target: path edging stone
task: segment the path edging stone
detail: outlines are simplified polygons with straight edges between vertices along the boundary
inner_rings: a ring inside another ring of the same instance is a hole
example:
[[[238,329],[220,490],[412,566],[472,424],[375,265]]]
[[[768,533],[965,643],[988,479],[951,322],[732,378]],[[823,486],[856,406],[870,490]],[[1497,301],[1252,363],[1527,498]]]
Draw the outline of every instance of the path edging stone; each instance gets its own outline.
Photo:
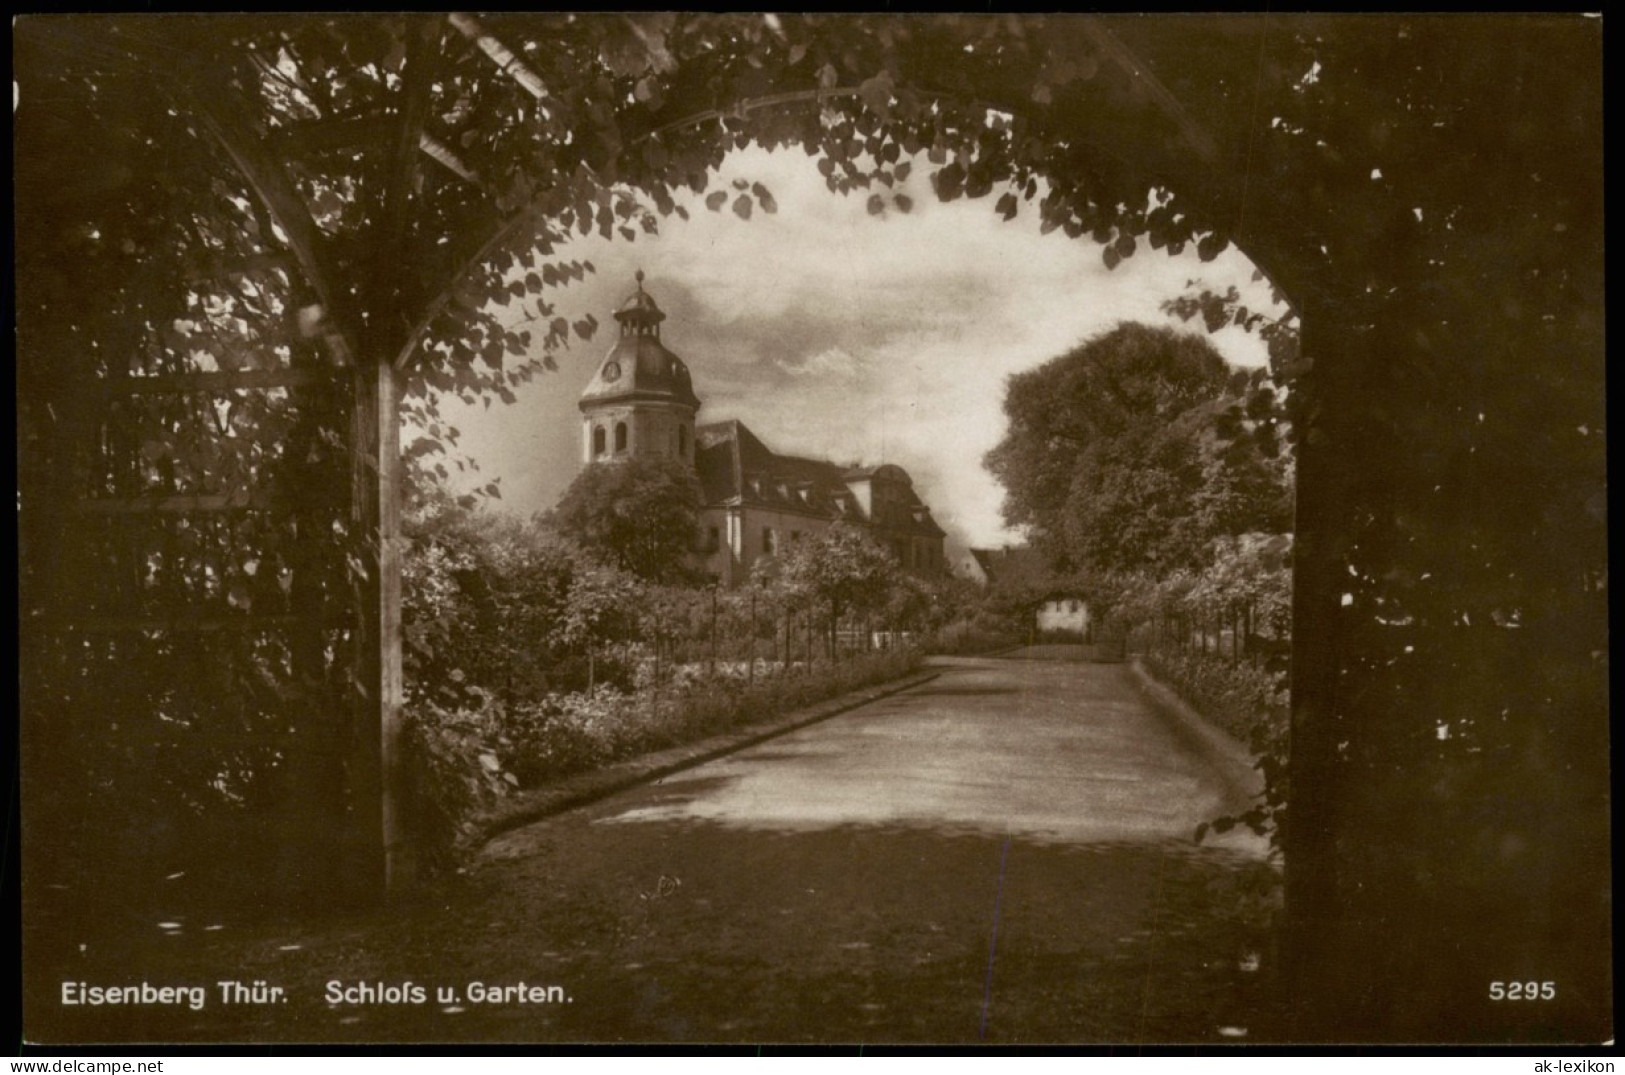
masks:
[[[1234,793],[1252,798],[1264,791],[1263,776],[1255,767],[1253,753],[1235,737],[1212,723],[1145,668],[1140,658],[1136,656],[1127,661],[1141,690],[1158,710],[1166,714],[1179,737],[1210,762]]]
[[[510,801],[507,807],[480,819],[477,836],[469,842],[474,855],[495,837],[528,824],[598,801],[616,793],[705,763],[924,684],[941,676],[941,670],[911,673],[903,679],[843,695],[809,707],[804,707],[762,725],[755,725],[643,755],[568,778]]]

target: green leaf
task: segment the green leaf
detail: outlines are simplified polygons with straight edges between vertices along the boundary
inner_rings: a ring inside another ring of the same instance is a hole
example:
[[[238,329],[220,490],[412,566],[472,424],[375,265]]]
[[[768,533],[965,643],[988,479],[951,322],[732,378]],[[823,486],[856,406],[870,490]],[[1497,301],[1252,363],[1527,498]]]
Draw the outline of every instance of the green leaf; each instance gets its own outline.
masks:
[[[859,87],[859,95],[870,110],[883,117],[889,115],[891,99],[893,95],[894,85],[889,72],[883,72],[861,83]]]

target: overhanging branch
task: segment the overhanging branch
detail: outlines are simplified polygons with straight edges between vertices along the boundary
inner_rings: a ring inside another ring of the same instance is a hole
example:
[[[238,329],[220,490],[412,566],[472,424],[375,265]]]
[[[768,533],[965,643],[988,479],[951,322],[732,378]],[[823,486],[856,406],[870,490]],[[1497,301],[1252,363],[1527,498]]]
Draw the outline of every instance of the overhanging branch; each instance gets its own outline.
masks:
[[[1175,125],[1186,143],[1205,164],[1214,165],[1218,159],[1217,148],[1210,134],[1190,116],[1178,99],[1123,42],[1095,17],[1088,17],[1081,20],[1083,30],[1097,50],[1145,90],[1153,102]]]

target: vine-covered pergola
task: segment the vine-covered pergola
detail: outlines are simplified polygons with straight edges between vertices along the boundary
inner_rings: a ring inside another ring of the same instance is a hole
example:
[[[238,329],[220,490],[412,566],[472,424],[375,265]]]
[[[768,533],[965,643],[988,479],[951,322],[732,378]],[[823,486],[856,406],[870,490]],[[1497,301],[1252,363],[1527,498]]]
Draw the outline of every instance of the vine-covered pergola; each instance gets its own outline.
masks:
[[[906,212],[908,171],[927,167],[936,198],[988,198],[990,210],[1099,244],[1106,263],[1194,246],[1205,258],[1237,243],[1291,301],[1303,324],[1300,351],[1271,370],[1288,392],[1299,469],[1285,953],[1298,1037],[1593,1037],[1609,1029],[1609,912],[1600,25],[1582,18],[527,16],[32,17],[16,26],[17,279],[25,851],[30,878],[63,877],[103,853],[140,857],[141,840],[203,841],[213,819],[232,818],[223,852],[285,890],[386,892],[409,873],[409,785],[400,755],[399,513],[403,482],[455,438],[434,405],[438,395],[503,398],[596,325],[559,318],[550,297],[592,268],[553,253],[573,231],[634,239],[683,215],[675,191],[706,191],[726,153],[749,144],[805,150],[834,192]],[[1493,1007],[1484,989],[1495,979],[1560,980],[1559,1000],[1536,1011]],[[747,182],[706,192],[712,211],[774,212],[771,190]],[[1221,296],[1199,302],[1211,327],[1252,316]]]

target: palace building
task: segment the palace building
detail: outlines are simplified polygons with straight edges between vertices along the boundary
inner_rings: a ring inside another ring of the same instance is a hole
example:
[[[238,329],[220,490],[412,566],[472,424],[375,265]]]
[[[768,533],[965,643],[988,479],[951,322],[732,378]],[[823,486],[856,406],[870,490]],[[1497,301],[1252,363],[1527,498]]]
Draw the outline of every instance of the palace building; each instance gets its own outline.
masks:
[[[729,587],[746,581],[754,564],[841,521],[864,529],[907,569],[927,575],[945,572],[944,533],[914,489],[908,473],[896,465],[859,467],[775,453],[739,420],[696,425],[700,405],[688,366],[661,342],[661,323],[666,316],[643,287],[643,273],[636,273],[637,289],[615,313],[621,334],[582,395],[584,465],[611,465],[624,459],[670,456],[694,466],[704,494],[695,564]]]

